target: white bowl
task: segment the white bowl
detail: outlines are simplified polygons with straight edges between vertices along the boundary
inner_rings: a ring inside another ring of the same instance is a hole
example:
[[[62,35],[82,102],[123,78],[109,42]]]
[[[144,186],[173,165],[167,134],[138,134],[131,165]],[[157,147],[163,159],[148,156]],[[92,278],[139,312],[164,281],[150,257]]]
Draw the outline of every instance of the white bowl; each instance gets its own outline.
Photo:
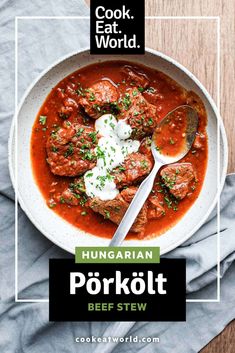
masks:
[[[204,86],[183,66],[171,58],[159,52],[146,48],[146,55],[126,56],[122,55],[106,56],[90,55],[89,50],[85,49],[62,58],[42,73],[34,83],[29,87],[20,104],[17,116],[12,124],[9,141],[9,165],[11,178],[17,192],[20,205],[34,225],[50,240],[67,251],[74,253],[76,246],[108,246],[109,239],[101,238],[84,232],[64,220],[53,211],[49,209],[33,177],[30,155],[30,142],[32,127],[39,109],[50,91],[63,78],[82,67],[97,62],[111,60],[126,60],[152,67],[167,74],[188,90],[192,90],[200,96],[206,107],[208,118],[207,133],[208,131],[209,154],[207,170],[202,190],[197,200],[177,224],[162,235],[148,240],[125,240],[123,246],[160,246],[161,255],[175,248],[192,236],[206,220],[215,206],[223,186],[226,174],[228,157],[226,133],[214,102]],[[18,162],[15,161],[15,147],[17,147]],[[16,136],[16,121],[18,121],[17,128],[18,132]],[[14,175],[17,167],[18,176]]]

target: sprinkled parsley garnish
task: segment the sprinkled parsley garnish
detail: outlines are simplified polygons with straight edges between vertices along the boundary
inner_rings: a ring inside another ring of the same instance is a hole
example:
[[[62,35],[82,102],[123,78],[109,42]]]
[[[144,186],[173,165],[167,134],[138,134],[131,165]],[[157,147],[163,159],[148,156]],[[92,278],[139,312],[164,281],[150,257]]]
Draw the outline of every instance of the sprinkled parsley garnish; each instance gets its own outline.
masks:
[[[91,139],[93,144],[94,142],[94,145],[97,141],[97,136],[98,132],[94,132],[96,131],[89,133],[88,135]]]
[[[129,108],[131,104],[130,95],[129,93],[125,93],[125,95],[122,99],[122,102],[124,106],[125,110],[129,110],[127,109]]]
[[[70,143],[68,149],[65,151],[64,156],[65,157],[67,157],[73,154],[74,152],[74,147],[72,143]]]
[[[104,210],[105,215],[105,219],[109,219],[110,217],[110,212],[108,210]]]
[[[45,125],[47,120],[47,116],[43,115],[40,115],[39,119],[39,123],[42,125]]]

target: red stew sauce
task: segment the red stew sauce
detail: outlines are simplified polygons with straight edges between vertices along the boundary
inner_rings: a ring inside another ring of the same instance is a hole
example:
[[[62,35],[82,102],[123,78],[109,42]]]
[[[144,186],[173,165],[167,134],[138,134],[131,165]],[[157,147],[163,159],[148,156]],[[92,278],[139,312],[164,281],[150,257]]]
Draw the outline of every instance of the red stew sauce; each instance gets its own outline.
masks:
[[[127,115],[133,125],[135,113],[131,107],[131,98],[129,92],[134,96],[133,87],[138,91],[138,99],[148,105],[148,109],[142,117],[143,122],[147,115],[148,121],[144,123],[143,135],[139,134],[140,129],[136,120],[137,128],[132,130],[138,131],[137,137],[141,142],[150,140],[142,149],[144,155],[148,155],[151,136],[151,126],[159,123],[166,114],[180,105],[186,104],[191,106],[197,111],[199,119],[198,131],[193,146],[187,155],[173,168],[160,171],[157,176],[150,196],[151,202],[145,206],[148,219],[142,232],[130,232],[128,238],[150,238],[161,234],[176,224],[189,209],[198,197],[202,187],[207,165],[208,145],[206,129],[207,117],[204,106],[200,98],[193,92],[186,90],[173,80],[161,72],[135,63],[120,61],[108,61],[87,66],[73,73],[58,83],[50,92],[41,107],[32,129],[31,146],[31,160],[35,180],[49,208],[74,226],[97,236],[111,238],[116,230],[117,226],[109,217],[93,211],[89,204],[86,196],[79,195],[79,204],[68,203],[62,198],[58,199],[54,195],[60,195],[73,181],[75,177],[82,177],[82,173],[78,176],[57,175],[53,173],[48,159],[47,140],[66,124],[70,126],[76,124],[93,128],[96,117],[94,113],[89,113],[91,108],[99,114],[100,107],[97,103],[97,95],[105,93],[92,90],[93,85],[101,81],[109,82],[118,93],[117,101],[113,101],[115,94],[111,98],[113,112],[118,120]],[[182,142],[182,132],[180,128],[174,130],[174,122],[166,127],[174,131],[174,137],[162,139],[161,144],[168,149],[170,155],[174,155],[175,147]],[[71,141],[64,157],[74,153],[74,147]],[[128,186],[136,188],[145,177],[141,177]],[[57,153],[57,147],[52,146],[53,153]],[[154,111],[154,116],[148,117],[148,113]],[[109,100],[105,107],[109,113]],[[88,108],[84,102],[84,97],[88,102]],[[141,119],[138,112],[135,119]],[[91,156],[89,162],[94,163]],[[149,155],[149,161],[153,157]],[[124,184],[123,189],[128,188]]]
[[[166,117],[160,125],[160,126],[156,128],[153,137],[155,144],[156,148],[160,154],[165,155],[170,157],[174,157],[178,155],[184,151],[186,144],[187,120],[185,105],[170,114],[170,116]]]

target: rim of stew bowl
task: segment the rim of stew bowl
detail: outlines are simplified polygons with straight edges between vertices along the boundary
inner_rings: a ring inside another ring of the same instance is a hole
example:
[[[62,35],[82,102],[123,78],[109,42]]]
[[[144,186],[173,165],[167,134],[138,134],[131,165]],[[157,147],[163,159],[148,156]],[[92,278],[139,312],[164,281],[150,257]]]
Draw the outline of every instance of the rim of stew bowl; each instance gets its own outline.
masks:
[[[38,76],[25,92],[12,122],[8,144],[8,156],[10,175],[13,185],[16,191],[16,178],[18,184],[16,195],[22,208],[36,228],[55,244],[74,255],[76,246],[108,246],[110,239],[99,237],[85,232],[72,225],[63,219],[48,207],[33,177],[30,155],[30,144],[31,132],[37,113],[50,91],[60,80],[82,67],[95,63],[114,60],[123,60],[151,67],[163,72],[187,89],[192,90],[200,96],[206,106],[208,121],[207,131],[208,135],[208,165],[203,185],[198,198],[182,218],[172,227],[163,234],[149,239],[138,240],[134,239],[124,241],[123,246],[160,246],[161,254],[167,253],[180,245],[190,238],[204,223],[216,205],[223,187],[226,175],[228,159],[227,139],[225,129],[217,108],[212,98],[206,89],[194,75],[180,63],[168,56],[155,50],[147,48],[145,55],[114,55],[110,56],[100,55],[90,55],[88,47],[69,54],[59,59],[51,65]],[[16,160],[17,164],[18,175],[15,179]],[[17,118],[22,124],[17,124]]]

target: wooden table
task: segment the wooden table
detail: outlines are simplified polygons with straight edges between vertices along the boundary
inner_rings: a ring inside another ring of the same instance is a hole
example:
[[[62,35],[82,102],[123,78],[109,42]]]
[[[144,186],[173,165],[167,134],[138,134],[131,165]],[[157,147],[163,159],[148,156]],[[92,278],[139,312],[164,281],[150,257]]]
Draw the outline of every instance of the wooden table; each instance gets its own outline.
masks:
[[[177,60],[197,76],[205,86],[216,102],[217,98],[217,33],[216,20],[195,19],[191,20],[187,19],[177,20],[172,19],[168,20],[164,19],[158,20],[150,19],[146,21],[146,46],[150,47],[163,52]],[[235,172],[235,72],[235,45],[234,41],[235,35],[235,0],[145,0],[146,6],[146,16],[220,16],[221,30],[220,75],[221,86],[220,89],[220,110],[225,126],[227,134],[229,147],[229,160],[228,173]],[[235,353],[235,320],[217,337],[202,350],[201,353]]]

